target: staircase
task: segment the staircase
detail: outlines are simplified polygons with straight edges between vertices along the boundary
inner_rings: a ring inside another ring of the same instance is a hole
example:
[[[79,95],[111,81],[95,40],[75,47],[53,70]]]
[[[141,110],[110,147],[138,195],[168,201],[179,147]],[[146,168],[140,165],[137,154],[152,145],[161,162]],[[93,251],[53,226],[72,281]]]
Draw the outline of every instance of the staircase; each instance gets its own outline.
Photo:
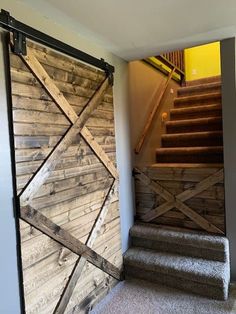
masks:
[[[131,228],[130,233],[132,244],[131,248],[127,251],[124,257],[124,263],[126,279],[132,277],[146,280],[163,284],[215,299],[226,300],[228,296],[229,276],[229,254],[228,241],[225,237],[202,234],[154,225],[150,224],[138,223]]]
[[[162,147],[156,150],[156,158],[157,164],[149,166],[144,169],[138,169],[136,176],[137,218],[150,223],[137,222],[130,230],[132,244],[124,257],[125,278],[133,277],[164,284],[215,299],[224,300],[228,299],[228,289],[230,277],[229,250],[227,238],[210,234],[207,225],[221,223],[220,229],[224,235],[224,205],[220,200],[224,201],[224,197],[218,197],[217,192],[213,195],[209,193],[220,187],[224,190],[223,179],[214,183],[214,174],[223,169],[223,145],[222,122],[221,93],[221,82],[220,77],[214,77],[191,82],[186,86],[178,89],[173,108],[170,112],[170,120],[166,122],[166,134],[162,135]],[[167,208],[170,201],[170,196],[179,197],[183,201],[182,206],[167,211],[162,199],[166,200]],[[205,189],[200,189],[205,195],[191,192],[200,187]],[[154,217],[146,216],[151,210]],[[196,229],[200,227],[201,231],[190,230],[185,228]],[[207,223],[202,227],[201,223],[202,219]],[[190,194],[190,198],[182,196]]]
[[[156,159],[157,163],[223,163],[223,147],[222,124],[221,95],[221,82],[219,77],[211,79],[209,78],[191,82],[188,86],[179,88],[177,92],[177,97],[174,101],[174,108],[170,112],[170,121],[166,122],[166,134],[162,135],[162,147],[156,150]]]

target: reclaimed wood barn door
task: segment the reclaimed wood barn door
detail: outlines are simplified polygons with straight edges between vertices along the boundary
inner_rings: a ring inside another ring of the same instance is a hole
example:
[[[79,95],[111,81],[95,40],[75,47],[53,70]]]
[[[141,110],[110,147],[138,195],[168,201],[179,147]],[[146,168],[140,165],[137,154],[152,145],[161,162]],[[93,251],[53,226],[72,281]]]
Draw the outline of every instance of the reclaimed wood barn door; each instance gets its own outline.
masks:
[[[32,42],[27,42],[27,56],[16,55],[9,49],[12,101],[12,108],[17,195],[17,213],[20,223],[21,253],[25,309],[26,313],[79,313],[86,312],[122,278],[122,261],[118,196],[118,175],[116,166],[112,82],[104,72],[57,52]]]

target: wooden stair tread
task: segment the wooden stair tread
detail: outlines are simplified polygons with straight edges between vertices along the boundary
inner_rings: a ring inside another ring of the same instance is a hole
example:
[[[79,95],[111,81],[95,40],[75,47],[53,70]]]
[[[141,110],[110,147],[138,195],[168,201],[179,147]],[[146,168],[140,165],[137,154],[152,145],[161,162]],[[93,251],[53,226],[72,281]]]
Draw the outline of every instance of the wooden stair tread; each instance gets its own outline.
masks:
[[[215,169],[221,168],[223,167],[223,163],[155,163],[148,167],[151,168],[187,168],[217,168]]]
[[[222,108],[221,104],[205,104],[207,105],[193,106],[189,107],[191,108],[186,107],[182,108],[176,108],[170,109],[170,113],[172,114],[173,113],[177,114],[184,113],[200,112],[204,111],[221,110]]]
[[[192,138],[201,137],[199,138],[205,137],[209,138],[210,137],[222,136],[223,134],[223,132],[221,131],[206,131],[201,132],[192,132],[168,134],[164,134],[163,133],[162,138]]]
[[[193,86],[197,85],[206,84],[214,82],[221,82],[221,75],[217,75],[219,76],[215,76],[204,78],[198,79],[190,81],[186,81],[185,84],[187,86]]]
[[[178,97],[174,99],[174,103],[181,103],[201,101],[211,99],[221,98],[221,92],[216,92],[212,93],[201,94],[197,95],[189,96]]]
[[[222,120],[221,116],[215,116],[211,117],[201,118],[192,117],[188,117],[188,119],[181,119],[171,120],[167,122],[166,123],[166,133],[170,134],[175,133],[190,133],[194,132],[213,131],[222,130]]]
[[[190,132],[167,134],[162,135],[161,139],[162,141],[162,147],[166,148],[169,147],[191,147],[204,146],[202,147],[209,146],[222,146],[223,144],[223,136],[222,131],[205,131],[203,132]]]
[[[214,164],[223,162],[223,147],[221,146],[213,146],[209,147],[178,147],[164,148],[160,148],[156,149],[156,161],[162,163],[214,163]]]
[[[206,124],[216,122],[222,122],[222,118],[220,117],[208,117],[206,118],[196,118],[192,119],[174,120],[168,121],[166,122],[166,126],[172,125],[176,125],[195,124]]]
[[[215,153],[222,152],[223,152],[223,147],[221,146],[215,146],[213,147],[182,147],[160,148],[156,149],[156,152],[159,154],[199,154],[204,153],[204,154],[208,153],[212,153],[217,152]]]
[[[194,118],[215,117],[222,117],[222,108],[221,104],[202,104],[202,105],[186,107],[182,107],[171,109],[170,110],[170,120],[181,120]]]
[[[157,163],[170,165],[177,164],[219,164],[223,164],[223,143],[222,120],[221,91],[221,76],[198,80],[178,89],[177,96],[174,100],[174,108],[170,110],[170,120],[165,123],[166,129],[166,134],[161,135],[161,148],[156,149],[156,159]]]
[[[218,82],[211,82],[209,83],[196,85],[183,87],[179,88],[177,91],[178,96],[179,96],[191,93],[192,94],[194,95],[198,93],[202,94],[203,93],[207,91],[209,91],[217,89],[217,90],[221,88],[221,81],[216,81]]]

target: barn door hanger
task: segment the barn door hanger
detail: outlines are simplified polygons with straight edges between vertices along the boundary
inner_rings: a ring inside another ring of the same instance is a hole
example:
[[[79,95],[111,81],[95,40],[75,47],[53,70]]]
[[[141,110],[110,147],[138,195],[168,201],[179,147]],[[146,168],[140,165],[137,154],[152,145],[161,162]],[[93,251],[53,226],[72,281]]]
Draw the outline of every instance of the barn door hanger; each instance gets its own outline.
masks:
[[[74,58],[101,69],[106,72],[107,76],[111,84],[113,81],[114,66],[104,61],[104,59],[99,59],[67,44],[50,36],[19,21],[11,16],[10,13],[2,9],[0,13],[0,27],[1,27],[13,33],[14,45],[13,52],[19,55],[26,55],[26,38],[30,39]]]
[[[104,66],[104,70],[108,79],[110,85],[113,86],[114,82],[114,78],[113,73],[114,72],[110,67],[110,65],[106,62],[105,61],[102,57],[101,60],[103,63],[104,61],[105,68]]]
[[[25,55],[27,54],[26,43],[26,36],[21,32],[16,30],[15,20],[10,14],[10,13],[4,10],[1,10],[0,17],[1,15],[1,20],[4,24],[5,26],[8,25],[9,27],[9,31],[12,31],[13,35],[13,42],[12,49],[13,53],[17,54],[18,55]]]
[[[26,37],[21,32],[13,31],[13,45],[12,49],[13,53],[17,54],[18,55],[27,55],[26,41]]]

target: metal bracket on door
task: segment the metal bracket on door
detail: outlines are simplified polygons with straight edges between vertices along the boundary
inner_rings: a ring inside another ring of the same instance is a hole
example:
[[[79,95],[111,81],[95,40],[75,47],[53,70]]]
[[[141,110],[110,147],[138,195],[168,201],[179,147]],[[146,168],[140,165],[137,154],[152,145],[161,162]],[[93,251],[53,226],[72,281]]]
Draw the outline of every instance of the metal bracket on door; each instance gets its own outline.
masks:
[[[13,34],[13,46],[12,50],[15,54],[22,55],[27,55],[26,41],[26,37],[20,32],[14,31]]]

